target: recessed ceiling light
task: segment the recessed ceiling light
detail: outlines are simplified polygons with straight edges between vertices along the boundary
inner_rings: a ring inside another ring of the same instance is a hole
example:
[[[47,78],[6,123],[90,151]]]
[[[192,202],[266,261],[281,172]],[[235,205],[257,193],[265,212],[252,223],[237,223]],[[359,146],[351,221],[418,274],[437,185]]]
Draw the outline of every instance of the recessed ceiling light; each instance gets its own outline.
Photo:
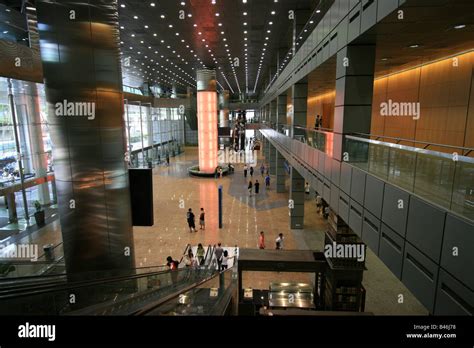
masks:
[[[158,35],[155,33],[152,35],[156,37]]]
[[[218,26],[222,26],[222,23],[218,23]]]
[[[414,44],[409,46],[411,48],[418,48],[419,46],[419,44]]]
[[[137,19],[138,19],[138,15],[137,17],[136,15],[132,18]]]
[[[145,25],[144,28],[147,29],[150,27],[147,25]]]
[[[163,19],[165,18],[165,15],[161,14],[163,15],[159,16]]]
[[[271,11],[271,15],[275,15],[277,13],[275,11]]]
[[[322,11],[318,9],[316,12],[316,13],[320,13]]]
[[[155,7],[155,3],[153,2],[151,3],[150,4],[151,7]]]
[[[218,13],[216,13],[215,16],[218,17],[221,15]]]
[[[192,25],[195,27],[197,27],[197,24]]]
[[[169,24],[169,28],[173,28],[173,25],[171,24]]]
[[[185,6],[185,2],[183,0],[181,3],[182,6]]]
[[[119,5],[123,8],[124,8],[127,6],[124,4]],[[8,8],[7,11],[8,12],[9,12]]]
[[[460,24],[453,27],[456,29],[462,29],[466,27],[466,25],[464,24]]]

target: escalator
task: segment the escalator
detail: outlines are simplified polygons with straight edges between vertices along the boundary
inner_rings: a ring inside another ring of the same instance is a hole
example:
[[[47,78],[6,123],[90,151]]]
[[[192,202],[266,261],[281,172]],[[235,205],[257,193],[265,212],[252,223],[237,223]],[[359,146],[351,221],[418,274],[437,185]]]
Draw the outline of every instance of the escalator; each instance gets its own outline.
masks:
[[[215,264],[214,248],[209,246],[206,252],[203,265],[196,269],[184,267],[171,271],[165,266],[149,267],[117,272],[91,275],[80,281],[68,282],[65,275],[54,275],[38,277],[32,277],[15,282],[8,282],[0,283],[0,315],[13,315],[17,314],[28,315],[136,315],[153,304],[153,310],[149,313],[155,316],[158,312],[157,304],[163,306],[172,299],[176,298],[180,299],[180,295],[191,291],[198,304],[199,294],[204,294],[205,288],[209,291],[208,285],[216,286],[216,279],[224,277],[218,275]],[[221,290],[217,290],[217,295],[222,295]],[[188,245],[184,253],[192,246]],[[162,314],[169,314],[168,310]],[[204,304],[198,307],[203,308]]]

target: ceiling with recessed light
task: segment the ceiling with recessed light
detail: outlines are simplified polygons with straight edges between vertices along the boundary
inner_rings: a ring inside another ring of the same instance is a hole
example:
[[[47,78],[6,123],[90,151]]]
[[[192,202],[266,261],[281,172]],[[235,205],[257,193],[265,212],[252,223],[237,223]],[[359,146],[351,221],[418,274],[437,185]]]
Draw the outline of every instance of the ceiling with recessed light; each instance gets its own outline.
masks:
[[[279,62],[283,61],[290,48],[293,35],[293,22],[289,17],[289,11],[294,10],[299,22],[309,23],[310,16],[320,1],[307,0],[147,0],[119,0],[119,10],[123,75],[125,86],[138,87],[146,82],[167,89],[176,86],[178,91],[185,92],[187,86],[195,87],[196,69],[206,68],[217,69],[218,90],[227,89],[234,97],[241,94],[251,95],[260,92],[271,73],[274,77]]]

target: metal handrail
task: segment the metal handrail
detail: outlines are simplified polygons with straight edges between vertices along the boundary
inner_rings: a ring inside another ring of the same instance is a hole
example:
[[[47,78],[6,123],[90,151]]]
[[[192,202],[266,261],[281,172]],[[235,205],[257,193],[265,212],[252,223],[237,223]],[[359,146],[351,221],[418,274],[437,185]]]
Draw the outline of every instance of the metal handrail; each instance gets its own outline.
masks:
[[[427,147],[432,146],[436,146],[450,148],[466,150],[469,152],[474,151],[474,148],[472,148],[457,146],[444,144],[432,143],[428,142],[409,139],[396,137],[391,137],[387,136],[370,134],[362,133],[352,133],[345,135],[355,135],[369,137],[376,137],[375,141],[381,138],[384,139],[390,139],[395,140],[399,142],[403,141],[412,143],[423,144],[425,145],[424,149]]]
[[[86,280],[68,283],[64,284],[64,286],[57,286],[52,285],[43,289],[35,291],[30,291],[0,296],[0,300],[21,297],[30,296],[47,293],[60,291],[75,290],[73,289],[88,287],[96,285],[102,285],[105,283],[113,283],[122,281],[135,279],[159,275],[177,271],[167,270],[165,271],[153,272],[133,275],[110,277],[112,278]],[[188,271],[184,269],[179,270],[180,271]]]
[[[234,266],[222,272],[217,272],[210,276],[205,279],[195,283],[173,294],[167,296],[149,304],[140,309],[130,314],[133,315],[144,315],[167,302],[175,298],[178,298],[181,294],[189,291],[194,289],[207,282],[219,276],[221,276],[225,273],[234,270]]]
[[[421,148],[398,144],[384,142],[376,140],[368,139],[347,135],[344,138],[362,142],[393,148],[406,151],[418,153],[426,155],[430,155],[444,158],[452,160],[453,158],[452,154],[438,151],[428,150]],[[468,157],[461,155],[457,156],[458,161],[469,163],[474,163],[474,158]]]

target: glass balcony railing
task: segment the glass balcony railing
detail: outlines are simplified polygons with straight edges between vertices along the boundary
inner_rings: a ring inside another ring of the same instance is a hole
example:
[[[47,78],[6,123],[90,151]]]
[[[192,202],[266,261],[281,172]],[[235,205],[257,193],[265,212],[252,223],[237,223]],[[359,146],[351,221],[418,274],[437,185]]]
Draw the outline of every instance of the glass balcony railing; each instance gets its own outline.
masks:
[[[396,143],[373,140],[375,136],[359,134],[355,135],[344,135],[344,160],[348,163],[384,180],[417,195],[422,198],[454,212],[469,219],[474,221],[474,156],[474,149],[420,142],[410,140],[398,139],[397,142],[406,141],[415,146],[407,146]],[[333,137],[335,133],[327,130],[316,130],[295,126],[293,138],[321,151],[332,157]],[[273,125],[265,122],[261,129],[271,128],[277,131],[272,137],[285,148],[291,149],[291,128],[287,125]],[[427,148],[439,149],[443,151],[428,150]],[[388,139],[392,141],[397,139]]]
[[[388,182],[396,185],[425,199],[468,218],[474,221],[474,158],[461,155],[469,149],[446,146],[446,152],[441,152],[358,137],[346,135],[344,147],[347,154],[347,162]]]

